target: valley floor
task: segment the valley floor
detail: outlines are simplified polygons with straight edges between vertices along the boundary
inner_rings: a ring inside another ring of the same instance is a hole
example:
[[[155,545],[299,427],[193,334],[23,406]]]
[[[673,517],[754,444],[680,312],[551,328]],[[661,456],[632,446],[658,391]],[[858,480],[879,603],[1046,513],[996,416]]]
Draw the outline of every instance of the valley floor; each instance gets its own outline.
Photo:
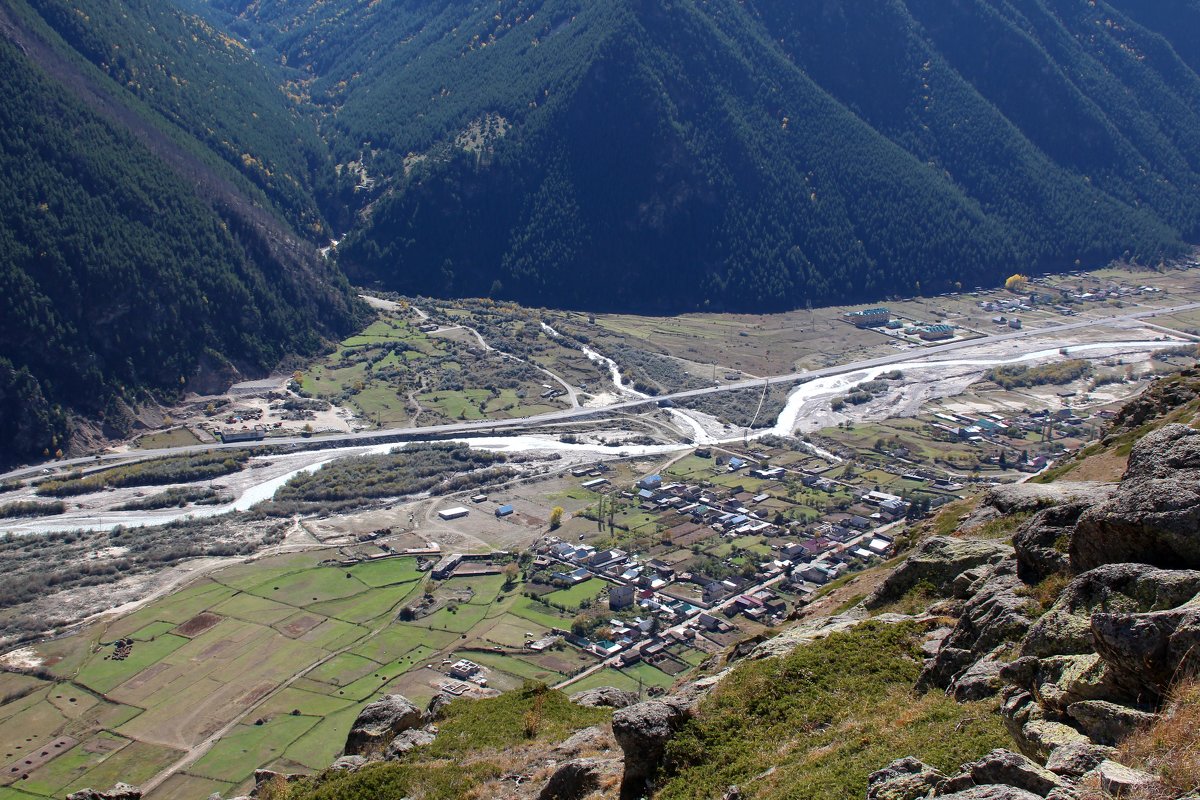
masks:
[[[846,581],[903,547],[907,521],[998,482],[1022,480],[1096,439],[1114,408],[1143,389],[1147,378],[1196,363],[1192,320],[1200,320],[1200,272],[1072,276],[1039,289],[1063,297],[1070,314],[1040,309],[1021,313],[1022,328],[999,327],[983,304],[1018,303],[1010,292],[986,292],[893,304],[900,333],[852,328],[835,308],[770,317],[588,318],[484,303],[375,299],[380,318],[328,357],[295,375],[233,388],[227,395],[191,399],[172,415],[181,426],[143,436],[144,447],[3,476],[0,559],[14,586],[35,587],[53,561],[55,584],[2,599],[0,635],[10,648],[0,674],[0,800],[27,800],[120,780],[143,784],[152,799],[240,794],[259,767],[317,771],[334,759],[361,704],[392,690],[422,702],[443,691],[509,690],[531,679],[576,690],[609,684],[646,694],[669,686],[701,662],[805,609],[856,600]],[[345,509],[292,511],[270,498],[293,477],[445,439],[504,455],[513,473],[482,488],[353,500]],[[240,460],[199,481],[139,483],[139,469],[225,447]],[[952,344],[927,343],[902,332],[921,321],[956,325]],[[66,494],[56,514],[20,517],[22,508],[56,502],[50,488],[75,481],[85,492]],[[216,444],[256,425],[263,438]],[[1001,387],[996,367],[1012,367],[1020,380]],[[1074,359],[1079,368],[1059,383],[1053,369]],[[469,559],[439,572],[438,562],[456,552]],[[477,668],[455,678],[450,667],[463,658]],[[631,585],[640,593],[630,605],[615,597]]]

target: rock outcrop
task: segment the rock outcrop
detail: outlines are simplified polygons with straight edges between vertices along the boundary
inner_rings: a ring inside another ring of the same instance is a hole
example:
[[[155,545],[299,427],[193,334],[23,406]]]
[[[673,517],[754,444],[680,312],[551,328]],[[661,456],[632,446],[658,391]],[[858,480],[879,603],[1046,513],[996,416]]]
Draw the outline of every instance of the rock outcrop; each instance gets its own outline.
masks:
[[[897,600],[919,584],[926,584],[943,594],[949,594],[955,579],[966,570],[986,564],[994,564],[1013,554],[1012,546],[1003,542],[961,539],[937,536],[926,540],[895,570],[883,582],[865,602],[866,608],[876,608]]]
[[[1058,747],[1050,755],[1045,764],[1047,770],[1065,778],[1077,780],[1093,770],[1104,761],[1112,758],[1117,754],[1113,748],[1087,743],[1079,742]]]
[[[928,796],[945,783],[946,776],[934,768],[911,756],[894,761],[886,767],[871,774],[868,778],[867,800],[917,800]]]
[[[1064,785],[1065,780],[1022,755],[1003,749],[996,749],[976,761],[962,765],[960,774],[948,779],[940,790],[947,794],[980,786],[998,784],[1030,792],[1043,798],[1053,790]]]
[[[142,793],[139,788],[123,783],[118,783],[106,791],[100,791],[88,788],[67,795],[67,800],[140,800]]]
[[[1001,716],[1021,754],[999,749],[948,777],[913,759],[901,759],[872,776],[867,797],[902,800],[919,797],[990,798],[1166,797],[1161,779],[1116,762],[1114,746],[1158,721],[1157,709],[1182,675],[1200,675],[1200,431],[1181,425],[1168,425],[1142,438],[1134,446],[1120,484],[999,487],[988,494],[982,516],[1016,513],[1030,514],[1015,530],[1012,555],[1005,555],[993,541],[972,551],[936,537],[919,550],[914,565],[902,565],[871,601],[892,599],[924,580],[958,603],[955,628],[929,638],[922,684],[946,688],[959,700],[975,700],[1001,689]],[[1066,584],[1044,615],[1034,602],[1061,584]]]
[[[348,735],[344,751],[346,755],[379,755],[400,734],[411,729],[420,727],[425,721],[425,714],[403,695],[391,694],[369,704],[359,713]]]
[[[659,768],[667,743],[682,727],[691,715],[686,707],[659,700],[650,700],[616,711],[612,723],[614,737],[624,753],[624,771],[621,783],[620,795],[623,800],[639,798],[648,793],[648,789]]]
[[[1083,572],[1105,564],[1139,562],[1165,568],[1180,569],[1200,568],[1200,431],[1178,424],[1170,424],[1146,435],[1133,446],[1126,472],[1119,487],[1109,500],[1084,512],[1079,519],[1070,547],[1070,566],[1076,572]]]
[[[1149,702],[1166,695],[1175,679],[1181,674],[1196,674],[1200,666],[1200,598],[1176,609],[1146,613],[1124,614],[1099,613],[1092,617],[1091,624],[1096,650],[1109,666],[1118,682],[1132,694],[1138,694]]]
[[[976,665],[999,647],[1021,638],[1033,623],[1030,613],[1030,600],[1017,592],[1024,585],[1018,576],[1016,559],[1010,555],[987,568],[982,568],[962,590],[969,598],[963,606],[958,622],[923,671],[919,685],[927,687],[954,687],[955,694],[978,699],[999,689],[999,683],[988,676],[999,674],[999,665],[987,663]],[[955,688],[956,682],[961,679],[963,684]],[[962,575],[972,575],[969,569]]]
[[[1091,620],[1096,613],[1135,613],[1174,608],[1188,601],[1200,591],[1200,571],[1186,570],[1165,570],[1139,563],[1106,564],[1078,576],[1065,588],[1049,611],[1035,624],[1021,644],[1021,654],[1035,656],[1090,653],[1095,651]]]
[[[621,774],[622,766],[620,759],[583,758],[565,762],[556,769],[544,785],[537,796],[537,800],[581,800],[611,782],[615,782],[617,776]]]
[[[430,744],[435,740],[435,733],[431,730],[419,728],[414,728],[400,732],[389,744],[384,755],[384,760],[398,760],[402,757],[416,748]]]
[[[637,703],[639,698],[635,693],[608,686],[578,692],[570,696],[571,703],[587,707],[607,707],[617,709],[625,708]]]

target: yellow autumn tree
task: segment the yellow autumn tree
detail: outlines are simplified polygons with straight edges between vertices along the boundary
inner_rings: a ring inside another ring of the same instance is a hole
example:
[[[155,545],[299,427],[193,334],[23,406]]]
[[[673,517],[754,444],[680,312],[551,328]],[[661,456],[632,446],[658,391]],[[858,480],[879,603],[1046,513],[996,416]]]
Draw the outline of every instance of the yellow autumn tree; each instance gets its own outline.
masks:
[[[1011,291],[1020,291],[1028,284],[1029,278],[1022,274],[1018,273],[1012,275],[1006,279],[1005,288]]]

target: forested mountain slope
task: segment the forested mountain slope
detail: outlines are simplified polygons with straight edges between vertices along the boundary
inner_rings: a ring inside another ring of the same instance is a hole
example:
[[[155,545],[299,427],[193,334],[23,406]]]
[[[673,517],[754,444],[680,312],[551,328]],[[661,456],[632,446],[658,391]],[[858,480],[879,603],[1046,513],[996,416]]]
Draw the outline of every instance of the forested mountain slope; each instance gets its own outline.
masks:
[[[321,127],[343,172],[359,176],[362,217],[341,249],[341,263],[352,277],[411,292],[489,294],[545,303],[651,309],[793,307],[804,302],[868,298],[1000,279],[1015,270],[1053,270],[1126,256],[1152,261],[1175,252],[1200,229],[1200,80],[1196,73],[1196,4],[1183,0],[1148,5],[1130,0],[872,0],[673,0],[509,0],[480,4],[463,0],[330,3],[232,0],[186,0],[309,78],[297,84],[326,116]]]
[[[0,10],[6,102],[0,168],[4,169],[0,405],[13,424],[0,433],[5,458],[59,447],[70,410],[122,419],[120,402],[180,386],[206,355],[261,369],[346,328],[354,312],[344,277],[410,293],[497,296],[536,304],[665,312],[689,309],[771,310],[998,282],[1011,273],[1093,266],[1122,256],[1154,264],[1200,238],[1200,6],[1193,0],[651,0],[342,0],[3,0]],[[336,267],[314,256],[315,245],[343,233]]]
[[[118,429],[129,420],[127,406],[153,392],[170,397],[193,376],[202,360],[264,370],[290,352],[316,352],[323,338],[351,328],[356,311],[347,285],[284,220],[317,234],[324,230],[307,158],[321,159],[321,143],[280,96],[273,107],[264,91],[274,91],[262,72],[210,29],[154,3],[92,2],[82,7],[54,0],[12,0],[0,7],[0,176],[0,387],[0,462],[68,448],[72,413],[103,419]],[[272,122],[266,134],[250,122],[255,114]],[[236,150],[246,153],[253,168],[244,169]],[[78,53],[94,58],[99,70]],[[223,67],[219,51],[230,55]]]

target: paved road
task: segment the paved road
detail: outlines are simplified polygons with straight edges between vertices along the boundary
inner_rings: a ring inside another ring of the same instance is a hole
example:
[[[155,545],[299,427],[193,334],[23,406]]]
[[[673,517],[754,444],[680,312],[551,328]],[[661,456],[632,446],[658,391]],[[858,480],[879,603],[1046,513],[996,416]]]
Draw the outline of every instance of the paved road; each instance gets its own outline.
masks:
[[[918,360],[928,360],[939,355],[963,349],[1033,337],[1045,337],[1089,328],[1116,326],[1123,323],[1200,309],[1200,301],[1176,306],[1152,309],[1106,318],[1091,318],[1040,328],[1032,328],[928,347],[917,351],[907,351],[809,371],[747,380],[716,386],[661,395],[648,400],[638,399],[626,400],[598,408],[574,408],[514,420],[454,423],[420,427],[394,428],[317,437],[296,436],[272,438],[259,442],[244,442],[146,450],[71,459],[17,469],[0,475],[0,479],[18,478],[37,472],[46,466],[57,467],[83,466],[111,460],[130,460],[215,450],[314,444],[352,446],[379,439],[511,432],[613,412],[629,410],[656,401],[684,399],[711,394],[792,382],[832,376],[875,367]]]

